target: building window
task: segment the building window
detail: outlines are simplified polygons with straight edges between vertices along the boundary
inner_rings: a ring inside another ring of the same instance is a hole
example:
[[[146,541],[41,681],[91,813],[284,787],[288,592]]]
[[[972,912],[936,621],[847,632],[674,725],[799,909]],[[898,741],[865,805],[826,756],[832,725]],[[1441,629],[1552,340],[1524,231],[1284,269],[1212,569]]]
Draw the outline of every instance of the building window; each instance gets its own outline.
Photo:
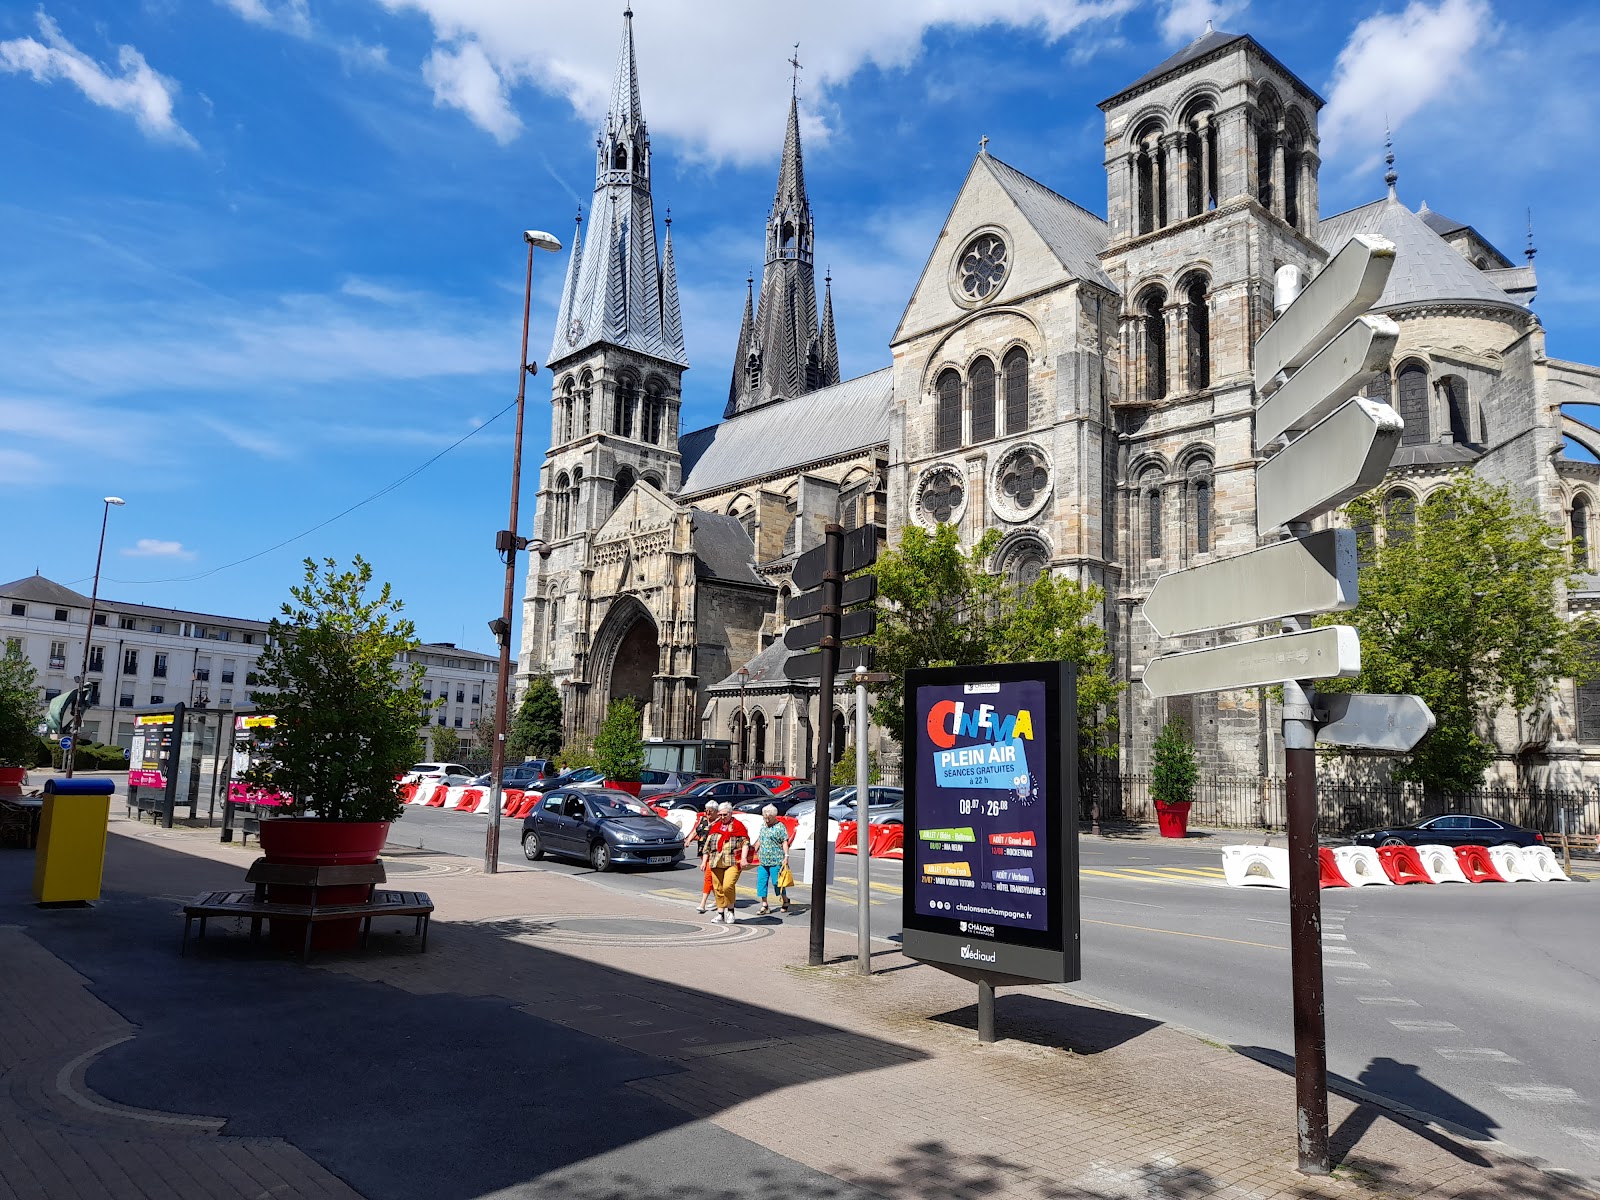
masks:
[[[1048,555],[1044,546],[1036,540],[1029,538],[1023,540],[1007,553],[1000,565],[1000,572],[1011,585],[1020,588],[1030,586],[1044,574],[1047,566]]]
[[[971,437],[974,442],[990,440],[996,435],[995,391],[996,387],[995,371],[990,358],[980,357],[972,365],[969,372],[969,380],[971,411]]]
[[[549,498],[552,507],[553,525],[552,536],[557,539],[564,538],[568,535],[571,503],[569,477],[563,472],[556,476]]]
[[[194,672],[194,677],[197,682],[209,682],[210,672],[208,667],[204,668],[197,668]]]
[[[833,717],[832,733],[833,737],[833,761],[838,762],[843,756],[847,747],[847,727],[844,714],[836,711]]]
[[[1385,501],[1384,512],[1385,537],[1389,540],[1400,542],[1410,541],[1413,535],[1415,519],[1416,500],[1408,491],[1396,490],[1388,495]]]
[[[666,401],[659,382],[652,380],[646,387],[644,406],[644,439],[653,444],[660,444],[663,440],[665,432]]]
[[[620,377],[615,387],[614,396],[613,431],[623,437],[630,438],[634,436],[635,411],[637,403],[637,384],[632,376],[625,375]]]
[[[1190,390],[1199,390],[1208,387],[1211,381],[1209,306],[1205,280],[1198,278],[1189,283],[1185,291],[1185,308],[1187,352],[1187,382]]]
[[[985,233],[974,238],[962,251],[957,270],[960,292],[966,300],[975,302],[987,299],[996,294],[1005,277],[1008,266],[1007,244],[997,234]]]
[[[1398,374],[1398,411],[1404,423],[1401,445],[1415,445],[1426,444],[1429,440],[1428,387],[1428,371],[1421,363],[1413,361],[1403,365]]]
[[[25,604],[19,603],[12,603],[10,607],[10,615],[17,617],[22,617],[26,616],[26,608]]]
[[[150,698],[150,705],[160,705],[165,703],[163,693],[151,693]]]
[[[631,468],[625,466],[618,471],[614,480],[613,495],[613,510],[621,504],[634,485],[636,480],[635,474]]]
[[[1165,293],[1159,289],[1152,289],[1144,295],[1139,310],[1142,336],[1141,363],[1144,386],[1144,399],[1150,403],[1158,402],[1166,396],[1168,389],[1166,362],[1166,342]]]
[[[575,393],[573,380],[569,377],[562,385],[561,397],[556,407],[555,418],[554,439],[558,444],[572,440],[574,433],[574,415]]]
[[[164,625],[161,623],[152,622],[149,626],[149,631],[156,634],[160,634],[164,633]]]
[[[54,619],[60,622],[64,622],[68,620],[68,610],[63,608],[54,609]]]
[[[954,369],[948,369],[939,376],[936,386],[935,427],[935,452],[945,452],[959,448],[961,441],[961,378]]]
[[[50,645],[49,669],[58,670],[64,670],[66,663],[66,643],[62,641],[52,641]],[[91,665],[91,670],[99,669]],[[20,640],[16,640],[19,647],[20,647]]]
[[[12,637],[6,639],[6,652],[8,656],[18,656],[22,654],[22,641],[20,638]]]
[[[132,630],[136,629],[136,622],[133,617],[125,616],[119,617],[119,627],[125,630]]]
[[[1162,525],[1163,521],[1162,490],[1162,476],[1159,470],[1146,471],[1141,479],[1140,486],[1145,508],[1145,556],[1152,560],[1161,558],[1163,550]]]
[[[1189,496],[1191,511],[1192,544],[1194,554],[1208,554],[1212,549],[1213,491],[1212,467],[1209,461],[1202,460],[1191,466]]]
[[[1027,352],[1021,348],[1014,348],[1004,356],[1002,365],[1005,385],[1005,432],[1010,436],[1026,431],[1029,426],[1029,368]]]
[[[193,626],[192,636],[197,639],[205,639],[207,636],[207,630],[205,626]]]
[[[754,761],[759,764],[765,764],[767,753],[767,723],[764,714],[758,711],[753,716],[751,720],[751,727],[754,745],[753,754]]]
[[[124,653],[122,668],[122,675],[136,675],[138,671],[138,649],[127,649]]]
[[[250,633],[244,633],[241,639],[244,644],[254,644],[254,634]]]
[[[225,669],[221,674],[221,682],[225,684],[230,684],[234,682],[235,675],[235,671]]]
[[[1590,543],[1590,502],[1585,494],[1580,493],[1574,500],[1571,515],[1573,565],[1586,571],[1591,564]]]
[[[119,696],[119,707],[130,708],[134,707],[135,699],[133,693],[124,693]]]
[[[580,378],[579,395],[579,401],[581,405],[581,423],[577,432],[579,436],[586,435],[592,428],[592,412],[593,378],[591,372],[585,371]]]
[[[481,705],[481,694],[474,694],[470,702],[474,705]]]
[[[159,653],[154,655],[153,666],[153,676],[157,678],[165,678],[168,673],[168,655]]]
[[[88,670],[92,673],[102,673],[104,669],[104,648],[99,646],[92,646],[90,652]]]
[[[106,626],[108,623],[108,616],[104,613],[97,613],[94,618],[93,624],[97,626]]]
[[[1451,439],[1455,443],[1466,444],[1472,442],[1468,390],[1465,380],[1457,376],[1447,376],[1439,384],[1445,404]]]

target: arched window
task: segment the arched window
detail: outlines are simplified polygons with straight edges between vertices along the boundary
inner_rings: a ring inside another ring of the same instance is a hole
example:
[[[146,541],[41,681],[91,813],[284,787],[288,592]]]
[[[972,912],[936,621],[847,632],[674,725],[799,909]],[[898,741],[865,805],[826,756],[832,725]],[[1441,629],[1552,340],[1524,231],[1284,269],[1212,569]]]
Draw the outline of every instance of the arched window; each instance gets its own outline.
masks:
[[[1162,473],[1157,469],[1148,470],[1141,478],[1140,486],[1145,508],[1145,540],[1146,558],[1159,560],[1163,554],[1163,537]]]
[[[1019,347],[1007,352],[1002,364],[1005,386],[1005,432],[1009,435],[1015,435],[1029,429],[1029,364],[1027,352]]]
[[[832,724],[833,750],[833,760],[836,764],[844,754],[847,748],[847,725],[843,713],[835,711]]]
[[[935,430],[935,452],[945,452],[959,448],[961,441],[961,377],[954,369],[948,369],[939,376],[936,387]]]
[[[765,764],[767,755],[767,724],[765,716],[758,710],[751,718],[751,726],[753,745],[753,759],[756,764]]]
[[[1166,365],[1166,321],[1164,309],[1166,297],[1162,289],[1154,288],[1146,292],[1140,304],[1141,323],[1143,335],[1142,366],[1145,399],[1152,403],[1160,401],[1169,393]]]
[[[1472,441],[1468,390],[1465,379],[1452,375],[1441,380],[1439,386],[1445,405],[1449,425],[1451,440],[1456,443],[1466,444]]]
[[[659,380],[652,379],[646,383],[641,422],[641,433],[642,439],[653,444],[660,444],[662,437],[665,405]]]
[[[737,747],[738,762],[741,769],[747,765],[749,760],[748,755],[749,746],[748,739],[748,731],[745,718],[742,713],[735,711],[732,716],[731,725],[734,741]]]
[[[553,594],[547,603],[546,656],[546,664],[554,663],[555,659],[561,613],[561,599]]]
[[[786,220],[781,227],[780,244],[785,251],[792,251],[795,244],[796,234],[794,225]]]
[[[1389,493],[1385,500],[1384,513],[1385,537],[1389,540],[1399,542],[1410,541],[1414,533],[1416,502],[1414,496],[1401,488]]]
[[[996,418],[995,401],[996,381],[994,368],[990,359],[985,356],[977,359],[969,369],[969,381],[971,409],[971,437],[974,442],[990,440],[996,435]]]
[[[619,378],[614,391],[613,431],[620,436],[630,438],[634,436],[635,411],[637,404],[637,384],[631,375],[624,375]]]
[[[1401,445],[1420,445],[1429,442],[1429,418],[1428,371],[1423,364],[1412,360],[1401,367],[1397,375],[1398,411],[1404,423]]]
[[[618,170],[626,170],[628,165],[627,147],[624,143],[619,143],[616,147],[613,157],[613,169]]]
[[[663,485],[661,478],[653,472],[642,475],[642,480],[659,491]]]
[[[1185,306],[1188,386],[1191,391],[1207,388],[1211,381],[1209,306],[1205,279],[1196,277],[1185,288]]]
[[[1284,138],[1284,219],[1294,228],[1301,228],[1301,208],[1302,172],[1304,168],[1306,151],[1306,134],[1297,111],[1291,111],[1286,127]]]
[[[1197,104],[1190,110],[1184,120],[1184,149],[1187,160],[1187,173],[1185,181],[1185,216],[1199,216],[1215,207],[1217,158],[1215,113],[1208,103]]]
[[[624,466],[618,470],[614,481],[613,494],[613,509],[620,505],[636,481],[636,475],[630,467]]]
[[[1581,570],[1586,570],[1591,566],[1590,545],[1590,503],[1586,494],[1580,493],[1574,498],[1571,513],[1572,547],[1574,565]]]
[[[556,539],[567,537],[570,529],[571,499],[569,478],[564,471],[556,476],[550,497],[554,526],[553,535]]]
[[[1212,547],[1213,497],[1214,486],[1211,461],[1199,458],[1190,466],[1188,474],[1188,501],[1192,551],[1196,554],[1210,554]]]
[[[1048,555],[1044,545],[1031,537],[1020,542],[1008,552],[1000,565],[1001,573],[1013,587],[1021,588],[1030,586],[1044,574],[1048,564]]]
[[[554,424],[554,438],[559,443],[565,443],[573,439],[573,412],[575,397],[575,382],[569,377],[563,383],[560,397],[555,405]]]
[[[1159,183],[1159,173],[1153,141],[1141,145],[1134,160],[1136,200],[1136,233],[1141,234],[1152,233],[1157,226],[1158,200],[1156,193]]]
[[[592,410],[593,378],[591,372],[585,371],[580,379],[579,390],[579,402],[581,406],[581,420],[575,436],[586,436],[592,429]]]
[[[1357,537],[1358,568],[1365,568],[1371,566],[1375,560],[1376,550],[1376,542],[1373,524],[1370,520],[1363,517],[1352,522],[1352,527]]]
[[[1262,90],[1254,120],[1255,162],[1257,174],[1257,199],[1264,208],[1282,215],[1281,199],[1274,186],[1274,156],[1280,142],[1280,131],[1283,121],[1283,107],[1275,91],[1269,87]]]

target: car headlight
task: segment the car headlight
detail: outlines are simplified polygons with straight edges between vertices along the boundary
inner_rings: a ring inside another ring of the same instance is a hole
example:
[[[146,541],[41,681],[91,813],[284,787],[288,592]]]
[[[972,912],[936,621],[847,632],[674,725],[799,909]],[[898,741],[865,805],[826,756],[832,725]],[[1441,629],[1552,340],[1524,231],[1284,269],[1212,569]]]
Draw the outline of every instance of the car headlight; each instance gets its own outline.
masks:
[[[621,842],[627,842],[631,843],[643,840],[638,834],[630,830],[623,828],[613,828],[609,831],[615,839]]]

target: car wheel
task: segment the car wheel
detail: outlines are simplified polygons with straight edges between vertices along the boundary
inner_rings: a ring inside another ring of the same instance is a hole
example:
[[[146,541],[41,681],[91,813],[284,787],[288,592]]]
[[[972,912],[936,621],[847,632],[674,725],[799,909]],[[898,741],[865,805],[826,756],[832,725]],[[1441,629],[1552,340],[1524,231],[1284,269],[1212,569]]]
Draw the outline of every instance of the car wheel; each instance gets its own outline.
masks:
[[[524,834],[522,842],[523,850],[526,858],[531,861],[538,861],[544,857],[545,851],[542,840],[536,832],[529,831]]]
[[[1390,837],[1381,840],[1379,845],[1383,847],[1400,847],[1407,844],[1404,840],[1396,837]]]
[[[612,867],[612,853],[608,843],[601,839],[592,845],[590,859],[593,869],[597,872],[606,872]]]

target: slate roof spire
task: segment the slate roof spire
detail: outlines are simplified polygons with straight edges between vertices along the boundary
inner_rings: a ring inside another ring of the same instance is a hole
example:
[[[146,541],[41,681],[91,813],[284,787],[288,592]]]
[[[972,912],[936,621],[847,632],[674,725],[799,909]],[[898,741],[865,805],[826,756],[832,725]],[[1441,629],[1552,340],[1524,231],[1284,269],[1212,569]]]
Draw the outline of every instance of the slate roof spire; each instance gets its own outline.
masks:
[[[664,256],[659,254],[651,191],[651,147],[641,100],[630,7],[624,11],[624,26],[607,117],[597,140],[596,173],[588,237],[581,245],[575,237],[549,363],[554,363],[602,343],[634,350],[686,368],[680,307],[669,233]]]

